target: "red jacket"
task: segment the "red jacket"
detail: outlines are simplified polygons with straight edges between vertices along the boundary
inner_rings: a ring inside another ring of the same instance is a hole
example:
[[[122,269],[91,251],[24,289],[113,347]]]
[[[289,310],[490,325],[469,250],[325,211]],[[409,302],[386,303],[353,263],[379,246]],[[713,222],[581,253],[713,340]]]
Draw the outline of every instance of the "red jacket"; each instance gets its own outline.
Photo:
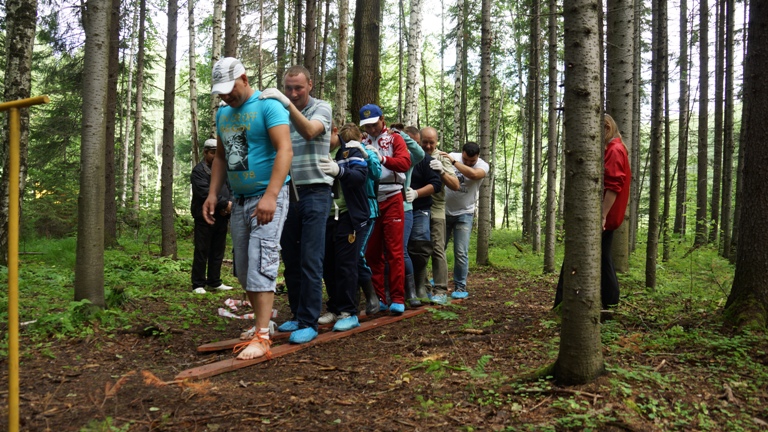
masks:
[[[606,218],[605,227],[605,231],[617,229],[623,222],[626,209],[629,198],[631,177],[631,170],[626,149],[621,140],[621,138],[617,137],[610,141],[605,150],[604,157],[604,190],[610,190],[616,192],[618,195]]]

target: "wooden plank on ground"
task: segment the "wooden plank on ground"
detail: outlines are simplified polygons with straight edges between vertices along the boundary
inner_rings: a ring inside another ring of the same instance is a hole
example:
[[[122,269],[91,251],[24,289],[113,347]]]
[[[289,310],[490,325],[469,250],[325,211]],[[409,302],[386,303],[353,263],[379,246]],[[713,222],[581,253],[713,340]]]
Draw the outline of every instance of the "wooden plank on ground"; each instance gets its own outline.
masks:
[[[306,344],[295,345],[291,344],[285,344],[273,347],[271,358],[276,358],[313,346],[329,342],[350,336],[354,334],[377,328],[403,320],[427,312],[427,308],[408,309],[401,315],[384,316],[362,323],[358,328],[343,332],[328,332],[321,334],[314,340]],[[249,360],[237,360],[233,357],[228,359],[194,368],[183,371],[176,376],[175,380],[191,380],[202,379],[243,368],[270,360],[265,357]]]
[[[212,352],[232,349],[239,343],[244,342],[240,339],[236,338],[215,342],[209,343],[202,345],[197,348],[197,352]],[[273,342],[283,341],[288,339],[291,333],[289,332],[275,332],[271,338]],[[326,324],[318,327],[319,334],[332,330],[334,324]],[[360,324],[369,320],[377,315],[368,316],[363,313],[358,315]]]

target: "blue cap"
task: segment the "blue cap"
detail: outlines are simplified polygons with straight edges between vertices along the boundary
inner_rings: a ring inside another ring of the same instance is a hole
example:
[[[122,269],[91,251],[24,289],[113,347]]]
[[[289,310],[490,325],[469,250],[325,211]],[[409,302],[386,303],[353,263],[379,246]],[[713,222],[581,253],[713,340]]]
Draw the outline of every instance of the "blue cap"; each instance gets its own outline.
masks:
[[[360,118],[360,126],[371,124],[376,122],[384,115],[380,107],[374,104],[367,104],[361,108],[359,112]]]

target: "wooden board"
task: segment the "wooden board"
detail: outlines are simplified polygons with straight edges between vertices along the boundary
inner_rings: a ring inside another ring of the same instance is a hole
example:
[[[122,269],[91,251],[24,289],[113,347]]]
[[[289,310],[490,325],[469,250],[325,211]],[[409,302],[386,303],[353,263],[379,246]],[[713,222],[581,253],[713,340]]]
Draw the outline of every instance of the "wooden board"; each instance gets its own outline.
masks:
[[[379,318],[375,317],[369,321],[363,322],[358,328],[343,332],[328,332],[320,334],[311,342],[299,345],[289,344],[284,344],[272,347],[272,353],[271,358],[277,358],[306,348],[340,339],[362,332],[377,328],[425,313],[429,309],[422,307],[422,308],[406,310],[402,315],[383,316]],[[237,360],[233,357],[228,359],[183,371],[176,376],[175,380],[190,380],[203,379],[268,361],[267,356],[249,360]]]
[[[197,352],[212,352],[233,349],[236,344],[243,342],[240,338],[236,338],[215,342],[209,343],[202,345],[197,348]],[[283,341],[288,339],[291,333],[289,332],[282,332],[276,331],[271,337],[272,341],[275,342]],[[318,325],[318,332],[323,333],[332,330],[334,324]],[[362,323],[369,320],[377,315],[368,316],[363,313],[358,315],[359,322]]]

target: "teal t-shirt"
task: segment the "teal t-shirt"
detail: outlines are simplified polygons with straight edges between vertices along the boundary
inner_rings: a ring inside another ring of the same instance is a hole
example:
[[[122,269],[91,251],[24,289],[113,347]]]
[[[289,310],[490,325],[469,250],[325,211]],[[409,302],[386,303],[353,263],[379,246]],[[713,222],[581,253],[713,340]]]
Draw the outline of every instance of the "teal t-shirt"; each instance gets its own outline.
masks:
[[[248,197],[262,195],[265,191],[269,182],[276,155],[276,151],[269,138],[268,130],[276,125],[289,125],[289,114],[280,102],[273,99],[259,100],[260,91],[256,91],[243,105],[237,108],[225,106],[219,108],[216,117],[217,133],[224,147],[229,183],[234,195]]]

